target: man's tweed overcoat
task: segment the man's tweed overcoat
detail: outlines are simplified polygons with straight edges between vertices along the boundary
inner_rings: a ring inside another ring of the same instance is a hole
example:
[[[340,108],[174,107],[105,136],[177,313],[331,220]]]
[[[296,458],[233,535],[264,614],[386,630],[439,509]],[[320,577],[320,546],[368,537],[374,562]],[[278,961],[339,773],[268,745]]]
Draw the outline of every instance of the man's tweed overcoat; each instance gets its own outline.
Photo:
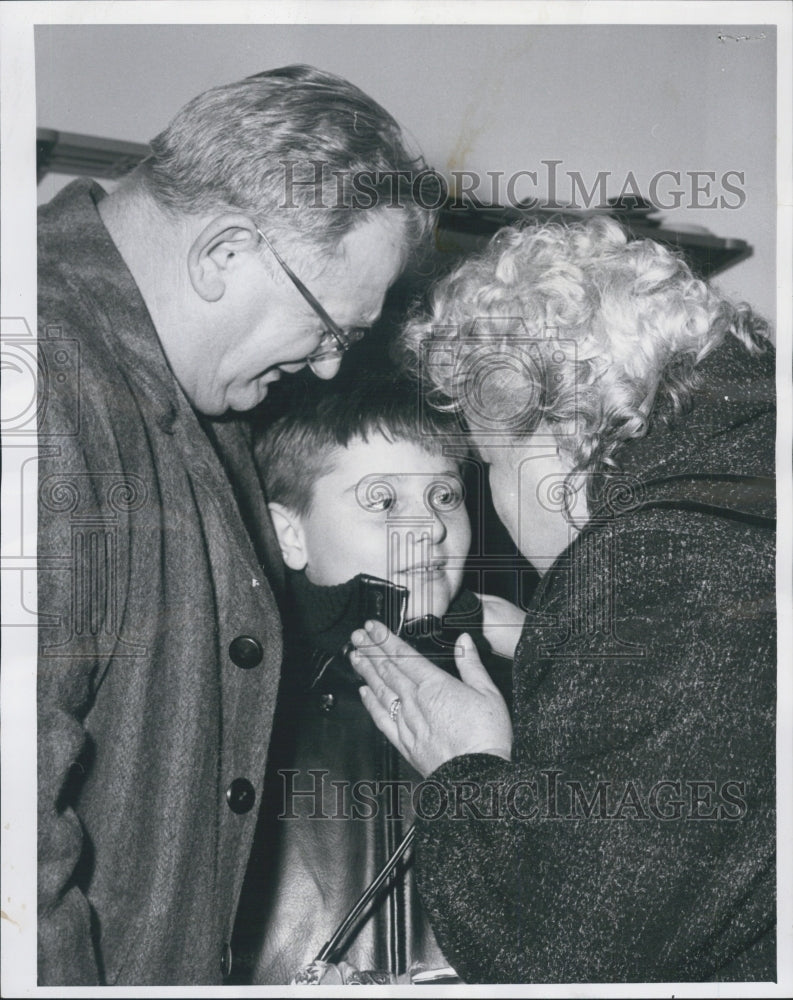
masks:
[[[267,575],[269,521],[244,434],[236,420],[201,423],[179,388],[167,363],[143,300],[96,210],[103,191],[88,181],[76,181],[40,212],[39,336],[41,344],[39,502],[39,979],[42,984],[211,984],[223,981],[237,902],[256,820],[281,663],[281,625]],[[242,514],[264,533],[258,539],[246,530]]]

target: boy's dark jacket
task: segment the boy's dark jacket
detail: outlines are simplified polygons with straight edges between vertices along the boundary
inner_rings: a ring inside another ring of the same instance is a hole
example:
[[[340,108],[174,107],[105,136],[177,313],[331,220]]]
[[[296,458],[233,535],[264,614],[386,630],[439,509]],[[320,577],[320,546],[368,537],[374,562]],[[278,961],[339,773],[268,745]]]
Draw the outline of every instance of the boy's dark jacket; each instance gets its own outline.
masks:
[[[430,616],[404,625],[407,589],[364,574],[333,588],[310,584],[303,573],[290,573],[293,625],[284,631],[299,637],[284,672],[268,766],[268,783],[257,839],[237,921],[234,955],[237,982],[287,984],[297,971],[313,959],[404,836],[413,819],[411,794],[421,777],[404,762],[375,727],[360,701],[359,686],[363,683],[350,664],[345,651],[351,633],[369,619],[383,620],[435,664],[455,674],[453,644],[461,633],[469,631],[501,692],[511,697],[511,662],[493,654],[481,634],[481,604],[471,592],[461,592],[442,621]],[[360,968],[404,975],[411,967],[438,968],[448,965],[438,948],[413,886],[412,865],[409,856],[341,946],[337,958]]]

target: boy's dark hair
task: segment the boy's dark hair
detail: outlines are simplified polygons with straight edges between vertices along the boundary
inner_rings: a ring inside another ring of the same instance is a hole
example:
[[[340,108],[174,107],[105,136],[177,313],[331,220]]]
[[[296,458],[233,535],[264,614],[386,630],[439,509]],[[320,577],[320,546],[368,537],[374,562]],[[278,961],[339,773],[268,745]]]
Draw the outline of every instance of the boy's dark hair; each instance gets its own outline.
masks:
[[[292,394],[284,414],[256,431],[255,454],[268,501],[280,503],[301,515],[307,514],[312,506],[314,482],[333,469],[332,451],[347,446],[355,439],[368,440],[370,435],[379,433],[389,441],[407,440],[434,454],[462,457],[467,449],[456,417],[435,410],[427,405],[416,382],[392,373],[356,371],[353,379],[345,379],[342,374],[330,381],[306,383]],[[371,470],[361,470],[362,477]]]

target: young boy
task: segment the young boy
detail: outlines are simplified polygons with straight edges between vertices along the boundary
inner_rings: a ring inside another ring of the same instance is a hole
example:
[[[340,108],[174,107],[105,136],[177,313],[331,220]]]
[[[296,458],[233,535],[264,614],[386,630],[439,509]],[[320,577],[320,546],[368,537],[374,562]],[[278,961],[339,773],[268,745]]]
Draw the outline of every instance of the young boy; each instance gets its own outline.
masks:
[[[257,456],[289,581],[284,635],[290,648],[282,682],[268,772],[269,791],[260,819],[270,849],[249,881],[238,924],[237,956],[253,968],[254,983],[288,983],[312,960],[402,839],[412,821],[411,789],[421,781],[374,727],[358,696],[359,679],[346,656],[350,634],[368,619],[378,618],[445,669],[454,672],[453,644],[462,631],[471,634],[488,669],[508,701],[511,694],[511,660],[524,614],[498,597],[480,599],[461,587],[471,536],[458,456],[465,454],[455,422],[422,406],[415,386],[391,375],[367,376],[351,387],[343,382],[324,383],[301,395],[286,415],[267,428],[257,446]],[[332,962],[343,960],[331,975],[367,982],[410,981],[411,976],[446,966],[414,891],[408,858],[346,936]],[[246,933],[247,914],[266,909],[266,928],[257,942]],[[483,602],[494,621],[482,623]],[[362,975],[353,970],[383,970]]]

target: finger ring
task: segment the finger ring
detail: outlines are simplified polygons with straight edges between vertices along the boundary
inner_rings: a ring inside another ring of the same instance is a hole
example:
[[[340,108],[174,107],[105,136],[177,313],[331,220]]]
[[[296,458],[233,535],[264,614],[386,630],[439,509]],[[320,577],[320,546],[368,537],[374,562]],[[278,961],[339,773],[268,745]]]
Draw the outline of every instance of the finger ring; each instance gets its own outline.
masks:
[[[395,722],[401,706],[401,701],[399,697],[395,697],[391,703],[389,710],[389,715],[391,720]]]

